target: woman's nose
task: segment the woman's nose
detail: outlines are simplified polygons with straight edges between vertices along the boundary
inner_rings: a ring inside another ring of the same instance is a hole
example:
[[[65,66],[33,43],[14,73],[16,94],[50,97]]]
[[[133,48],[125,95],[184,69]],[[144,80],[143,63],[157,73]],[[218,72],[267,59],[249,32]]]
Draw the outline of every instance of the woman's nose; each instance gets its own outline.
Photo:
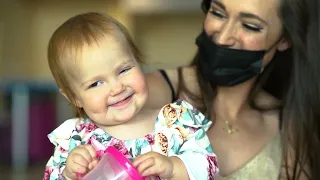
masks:
[[[215,43],[222,46],[231,47],[235,45],[236,41],[236,39],[235,34],[236,34],[234,25],[230,22],[226,22],[221,28],[221,29],[213,35]]]

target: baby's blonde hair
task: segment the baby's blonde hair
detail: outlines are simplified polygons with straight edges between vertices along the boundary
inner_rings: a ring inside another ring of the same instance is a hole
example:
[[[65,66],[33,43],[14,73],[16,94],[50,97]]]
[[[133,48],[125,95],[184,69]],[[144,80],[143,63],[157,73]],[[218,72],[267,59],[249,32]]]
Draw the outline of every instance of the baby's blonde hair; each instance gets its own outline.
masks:
[[[76,117],[88,118],[83,109],[76,106],[75,98],[76,98],[74,93],[68,82],[68,77],[70,74],[65,66],[66,66],[66,61],[71,61],[75,62],[79,53],[84,46],[90,46],[98,44],[102,40],[109,36],[113,37],[117,39],[121,39],[133,54],[137,62],[142,63],[140,52],[134,43],[126,28],[116,20],[110,16],[94,12],[85,13],[77,15],[69,19],[56,29],[49,42],[48,51],[48,63],[53,76],[59,87],[66,95],[76,113]]]

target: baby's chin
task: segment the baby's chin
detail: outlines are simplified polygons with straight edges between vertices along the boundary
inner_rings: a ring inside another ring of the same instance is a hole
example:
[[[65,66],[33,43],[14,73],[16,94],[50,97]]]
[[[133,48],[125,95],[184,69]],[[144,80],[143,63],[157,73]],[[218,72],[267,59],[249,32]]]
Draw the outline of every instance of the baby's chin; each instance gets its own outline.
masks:
[[[96,120],[92,120],[97,126],[102,128],[103,127],[110,127],[119,125],[129,122],[132,118],[134,116],[130,115],[125,115],[127,116],[123,116],[120,118],[110,118],[110,117],[108,118]]]

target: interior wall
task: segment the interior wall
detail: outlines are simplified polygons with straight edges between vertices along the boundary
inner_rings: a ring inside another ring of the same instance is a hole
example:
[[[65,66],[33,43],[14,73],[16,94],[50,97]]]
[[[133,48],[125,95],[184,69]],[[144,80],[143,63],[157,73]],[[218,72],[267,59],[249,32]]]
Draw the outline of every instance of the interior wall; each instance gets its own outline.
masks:
[[[33,60],[34,64],[38,64],[38,67],[33,67],[34,76],[41,76],[50,77],[51,75],[47,63],[46,56],[47,50],[47,46],[49,39],[56,28],[66,20],[72,16],[77,14],[86,12],[91,11],[96,11],[110,14],[116,18],[121,22],[123,21],[118,17],[119,11],[117,11],[116,1],[96,0],[67,0],[69,1],[62,0],[56,1],[38,2],[37,7],[35,13],[33,17],[32,36],[34,40],[34,50],[32,54],[34,55]]]
[[[2,0],[0,4],[1,8],[1,12],[2,36],[0,40],[1,45],[0,46],[1,50],[0,59],[1,57],[0,66],[0,70],[1,76],[5,76],[28,75],[30,71],[30,65],[29,65],[31,57],[30,55],[31,48],[30,44],[31,40],[30,33],[31,27],[31,23],[32,9],[29,3],[19,0]]]
[[[110,14],[125,25],[128,21],[118,5],[116,0],[56,0],[52,1],[46,0],[3,0],[5,1],[0,3],[4,10],[0,10],[3,15],[2,21],[5,28],[4,28],[3,32],[5,35],[0,46],[3,46],[3,51],[0,51],[0,59],[2,56],[0,72],[2,76],[5,76],[21,78],[52,79],[51,73],[47,63],[47,46],[50,38],[55,29],[70,17],[80,13],[95,11]],[[1,18],[0,20],[0,34],[1,32]]]
[[[2,0],[0,4],[0,76],[4,76],[34,79],[53,79],[47,63],[47,48],[48,42],[53,32],[59,25],[72,16],[76,14],[91,11],[97,11],[107,13],[113,16],[126,26],[133,36],[138,46],[142,51],[148,64],[143,68],[147,71],[162,68],[169,68],[184,65],[189,63],[195,53],[196,49],[194,41],[196,37],[200,32],[202,27],[203,13],[165,13],[136,15],[127,13],[124,5],[116,0],[34,0]]]
[[[196,52],[195,39],[202,29],[203,18],[204,18],[202,13],[195,13],[191,14],[183,13],[170,13],[166,14],[155,14],[134,16],[134,34],[136,42],[142,51],[147,63],[144,67],[145,71],[152,71],[161,68],[171,68],[189,64]]]

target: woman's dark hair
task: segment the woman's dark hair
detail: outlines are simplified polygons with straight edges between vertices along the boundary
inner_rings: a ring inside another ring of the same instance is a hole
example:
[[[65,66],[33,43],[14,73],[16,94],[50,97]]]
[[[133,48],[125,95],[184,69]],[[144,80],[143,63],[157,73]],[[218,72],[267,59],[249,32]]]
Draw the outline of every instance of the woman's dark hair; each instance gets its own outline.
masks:
[[[280,11],[284,27],[290,36],[292,44],[292,71],[286,95],[284,97],[283,122],[283,136],[285,141],[285,145],[293,145],[295,152],[294,160],[295,158],[294,171],[298,174],[306,169],[296,169],[299,167],[307,167],[308,177],[313,180],[320,179],[320,130],[320,69],[320,61],[319,57],[320,47],[319,0],[281,0],[281,4]]]
[[[282,19],[284,30],[284,36],[291,41],[292,46],[289,50],[282,52],[277,52],[273,59],[258,78],[250,93],[248,101],[253,108],[264,111],[276,108],[280,110],[280,123],[284,147],[284,158],[285,162],[289,159],[294,162],[290,166],[290,171],[289,166],[286,162],[285,166],[288,179],[296,180],[301,173],[305,173],[309,179],[320,179],[320,129],[320,112],[320,46],[319,15],[318,10],[319,4],[319,0],[280,0],[280,9],[279,13]],[[187,89],[180,72],[181,80],[179,86],[180,92],[184,93],[193,100],[197,104],[199,109],[214,120],[214,114],[210,114],[212,107],[212,100],[216,95],[216,85],[208,83],[199,72],[199,54],[197,53],[192,61],[191,65],[196,67],[199,86],[202,94],[198,95],[191,92]],[[275,107],[260,107],[255,103],[256,95],[263,89],[282,100],[282,105]],[[210,8],[211,0],[203,0],[201,6],[203,11],[207,13]],[[289,146],[293,147],[294,151],[294,157],[287,157]]]

